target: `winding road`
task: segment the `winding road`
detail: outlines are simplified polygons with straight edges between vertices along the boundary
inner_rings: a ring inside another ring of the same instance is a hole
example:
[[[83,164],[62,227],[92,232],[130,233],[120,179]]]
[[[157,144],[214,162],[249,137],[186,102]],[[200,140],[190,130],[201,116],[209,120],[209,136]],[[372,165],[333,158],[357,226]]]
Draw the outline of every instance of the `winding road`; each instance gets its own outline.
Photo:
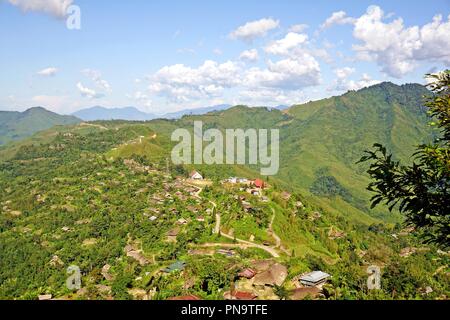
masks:
[[[215,226],[213,232],[215,234],[220,234],[220,235],[237,242],[232,244],[226,243],[206,243],[198,246],[201,247],[213,247],[236,248],[240,248],[244,249],[251,248],[257,248],[265,251],[272,255],[275,258],[281,257],[280,256],[276,249],[278,249],[289,255],[290,255],[286,249],[281,246],[281,240],[279,236],[274,232],[272,227],[276,214],[274,209],[272,208],[273,215],[267,231],[275,240],[276,244],[275,246],[266,246],[249,241],[237,238],[229,234],[225,233],[221,231],[221,216],[219,212],[217,212],[217,204],[210,200],[208,200],[213,206],[215,213],[215,217],[216,221]],[[203,189],[197,186],[191,185],[189,186],[195,187],[199,189],[194,196],[200,199],[203,199],[200,195]]]

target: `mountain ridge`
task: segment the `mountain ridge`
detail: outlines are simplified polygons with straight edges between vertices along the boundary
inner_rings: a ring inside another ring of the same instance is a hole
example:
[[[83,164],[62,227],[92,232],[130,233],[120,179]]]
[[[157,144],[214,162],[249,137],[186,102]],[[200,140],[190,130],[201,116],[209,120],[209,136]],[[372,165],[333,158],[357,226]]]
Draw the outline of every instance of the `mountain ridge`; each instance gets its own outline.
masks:
[[[205,107],[189,109],[185,109],[178,111],[160,115],[141,111],[135,107],[130,106],[128,107],[124,107],[108,108],[100,106],[96,106],[88,108],[81,109],[71,114],[85,121],[112,120],[144,121],[147,121],[160,118],[171,119],[177,119],[187,115],[191,115],[202,114],[214,111],[220,111],[231,107],[231,105],[225,104],[221,105],[217,105]]]
[[[60,115],[39,106],[27,109],[23,112],[13,111],[0,111],[0,145],[13,141],[22,139],[32,135],[37,132],[48,129],[57,125],[66,125],[81,122],[81,120],[73,116]]]

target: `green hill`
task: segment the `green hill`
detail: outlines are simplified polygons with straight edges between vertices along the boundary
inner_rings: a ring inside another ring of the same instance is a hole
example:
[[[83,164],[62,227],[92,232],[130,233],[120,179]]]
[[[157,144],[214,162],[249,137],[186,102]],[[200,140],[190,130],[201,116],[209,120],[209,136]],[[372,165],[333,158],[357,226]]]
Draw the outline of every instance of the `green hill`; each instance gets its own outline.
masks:
[[[417,84],[408,84],[400,86],[390,83],[382,83],[377,85],[357,91],[351,91],[343,95],[295,106],[283,111],[266,108],[249,108],[245,106],[236,106],[226,110],[200,115],[185,116],[178,120],[169,120],[159,119],[146,122],[104,121],[92,123],[90,127],[78,126],[76,130],[97,130],[95,126],[122,127],[137,124],[149,130],[143,132],[135,129],[129,133],[135,137],[146,136],[141,143],[124,142],[108,152],[107,157],[124,158],[133,154],[145,156],[149,159],[163,163],[170,157],[170,151],[173,144],[170,140],[171,133],[177,128],[183,127],[192,130],[194,121],[199,120],[203,121],[205,131],[209,128],[218,128],[222,130],[229,128],[280,128],[280,169],[278,175],[269,178],[284,188],[300,192],[316,204],[332,212],[343,215],[348,219],[372,223],[374,217],[397,223],[399,217],[390,214],[382,207],[371,210],[369,204],[370,193],[365,190],[369,180],[365,173],[366,167],[356,164],[366,149],[379,142],[389,147],[397,158],[407,162],[415,147],[414,146],[430,140],[433,134],[428,125],[429,120],[423,107],[423,96],[431,94],[424,86]],[[253,177],[258,176],[258,166],[221,165],[217,166],[199,165],[195,167],[206,176],[219,179],[234,175]],[[42,117],[26,117],[15,124],[20,129],[26,121],[43,122]],[[43,132],[39,136],[21,144],[34,143],[52,134]],[[0,159],[12,154],[13,147],[0,153]],[[192,170],[195,166],[188,166],[187,170]],[[13,116],[7,113],[4,118]],[[157,137],[150,138],[155,132]],[[68,121],[76,120],[69,117]]]
[[[289,271],[283,286],[294,289],[297,275],[314,270],[322,270],[333,276],[325,291],[327,299],[419,298],[432,299],[448,296],[448,256],[432,246],[421,247],[408,230],[389,222],[400,221],[399,217],[368,209],[367,179],[364,168],[354,163],[373,142],[381,142],[389,146],[398,158],[407,159],[413,145],[432,138],[420,98],[429,92],[419,85],[398,86],[385,83],[341,96],[296,106],[284,111],[237,106],[228,110],[174,120],[157,119],[147,122],[101,121],[54,127],[0,148],[0,209],[0,299],[37,299],[42,293],[65,299],[135,299],[136,290],[150,294],[155,287],[152,299],[165,299],[177,295],[194,294],[206,299],[223,299],[223,292],[230,290],[230,281],[240,270],[253,265],[255,260],[270,259],[285,265]],[[173,130],[182,127],[191,129],[194,120],[204,120],[204,128],[279,128],[281,138],[280,173],[268,179],[270,186],[261,196],[249,194],[244,186],[219,183],[219,179],[233,175],[255,178],[260,174],[256,166],[230,165],[194,166],[205,176],[213,181],[208,186],[185,179],[193,166],[174,166],[168,161],[173,144],[169,139]],[[383,265],[383,290],[375,293],[366,292],[367,265]],[[80,266],[83,288],[75,292],[65,287],[69,265]],[[186,264],[183,272],[161,272],[181,262]],[[433,293],[423,297],[421,293],[426,286],[433,287]],[[398,293],[393,298],[391,287]]]
[[[366,168],[355,163],[361,158],[364,151],[377,142],[387,145],[398,159],[408,161],[416,145],[432,140],[432,132],[428,125],[429,120],[423,107],[423,96],[431,94],[424,86],[417,84],[408,84],[400,86],[387,82],[357,91],[352,91],[340,96],[294,106],[284,112],[265,108],[250,108],[243,106],[238,106],[222,112],[211,113],[206,115],[185,117],[172,125],[191,128],[194,120],[203,120],[205,129],[213,127],[222,129],[229,128],[280,128],[280,172],[274,178],[290,189],[299,190],[306,196],[310,196],[320,204],[331,210],[346,214],[349,218],[368,219],[367,215],[396,221],[395,216],[387,215],[384,209],[369,210],[369,194],[365,189],[369,181],[365,174]],[[232,173],[235,166],[199,166],[203,171],[216,175],[222,173],[222,177]],[[339,197],[344,201],[336,201]]]
[[[32,135],[36,132],[50,128],[57,125],[64,125],[77,123],[82,121],[73,116],[63,116],[49,111],[41,107],[34,107],[36,108],[31,108],[23,112],[16,112],[0,111],[0,146],[14,140],[19,140]]]

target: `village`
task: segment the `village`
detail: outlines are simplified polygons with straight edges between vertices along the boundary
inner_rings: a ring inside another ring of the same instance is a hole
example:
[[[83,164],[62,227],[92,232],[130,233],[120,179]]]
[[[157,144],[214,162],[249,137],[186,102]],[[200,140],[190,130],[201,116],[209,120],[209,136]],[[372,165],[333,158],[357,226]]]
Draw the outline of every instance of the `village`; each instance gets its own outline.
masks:
[[[183,300],[222,299],[229,300],[324,299],[329,297],[329,286],[333,281],[333,273],[323,264],[303,262],[302,247],[295,247],[299,240],[289,241],[284,233],[289,224],[296,221],[320,231],[331,247],[341,243],[345,244],[346,233],[335,224],[324,223],[323,218],[324,213],[308,207],[300,196],[272,186],[266,179],[233,176],[220,180],[209,179],[196,169],[181,174],[164,170],[164,165],[149,164],[139,158],[120,159],[102,168],[95,174],[80,178],[81,189],[76,192],[95,194],[88,204],[93,209],[101,203],[96,199],[108,199],[110,192],[122,192],[130,200],[129,207],[121,207],[125,223],[136,227],[119,251],[119,258],[103,262],[91,287],[83,283],[80,289],[72,294],[57,297],[56,299],[67,298],[99,297],[105,299],[116,299],[117,293],[116,284],[122,268],[132,270],[133,276],[121,290],[135,300]],[[108,217],[101,214],[96,218],[89,214],[78,218],[73,224],[65,223],[52,236],[56,241],[82,233],[87,235],[81,239],[80,249],[84,251],[97,250],[102,243],[102,239],[86,232],[96,220]],[[80,205],[71,194],[62,198],[63,205],[49,205],[50,210],[73,213]],[[47,265],[53,269],[61,269],[67,266],[67,258],[55,251]],[[419,252],[421,248],[407,247],[400,251],[399,255],[403,260]],[[36,201],[45,205],[50,197],[44,192],[36,193]],[[409,235],[410,230],[401,230],[390,237],[396,241]],[[365,265],[368,252],[359,248],[355,253]],[[53,295],[48,293],[39,295],[40,300],[55,299]],[[53,179],[52,183],[64,184],[69,181],[63,177]],[[14,212],[14,208],[10,202],[4,202],[4,210]],[[432,294],[433,288],[423,287],[424,294]],[[32,228],[22,228],[24,235],[33,232]],[[327,263],[334,264],[330,258]]]
[[[212,181],[204,178],[200,172],[193,170],[186,179],[178,177],[173,181],[165,180],[162,185],[164,189],[150,197],[150,204],[154,207],[144,215],[151,221],[155,222],[166,217],[168,211],[157,207],[172,203],[177,199],[186,204],[186,210],[191,214],[182,216],[178,210],[169,206],[168,213],[176,216],[180,216],[166,234],[166,242],[176,244],[191,223],[200,223],[210,227],[213,234],[224,240],[219,241],[195,244],[189,243],[188,256],[213,256],[217,254],[227,258],[235,258],[239,256],[238,250],[246,250],[250,248],[265,251],[271,258],[267,259],[253,260],[248,262],[249,267],[236,268],[236,273],[234,278],[230,280],[230,289],[222,294],[223,299],[232,300],[279,299],[276,293],[277,288],[284,286],[289,288],[289,299],[320,298],[323,285],[330,279],[330,275],[319,270],[314,270],[296,275],[288,279],[289,272],[287,267],[282,263],[284,257],[289,257],[290,253],[282,244],[280,239],[272,229],[274,214],[269,225],[265,231],[271,240],[259,243],[252,234],[246,239],[241,239],[235,236],[233,229],[228,229],[222,226],[223,218],[216,203],[202,196],[202,191],[212,185]],[[252,179],[237,177],[231,177],[221,181],[222,185],[240,205],[243,214],[250,215],[257,210],[261,210],[256,206],[269,202],[265,192],[271,186],[261,179]],[[178,260],[158,270],[163,276],[175,274],[182,278],[188,265],[186,261]],[[129,245],[125,250],[127,255],[145,266],[150,262],[137,247]],[[199,296],[191,294],[168,297],[169,300],[200,300]],[[152,295],[140,291],[140,298],[152,299]],[[189,279],[182,285],[186,292],[192,284]],[[290,197],[289,193],[283,191],[282,195],[286,200]],[[301,202],[297,206],[304,206]]]
[[[173,300],[199,300],[203,298],[192,290],[196,281],[203,281],[191,270],[197,259],[221,259],[222,263],[231,265],[230,277],[225,283],[227,290],[220,292],[217,298],[229,300],[263,300],[280,299],[279,287],[288,288],[286,298],[293,299],[320,298],[323,285],[330,279],[330,275],[319,270],[312,270],[298,274],[291,274],[286,264],[291,254],[273,229],[273,222],[276,217],[275,212],[267,207],[269,184],[261,179],[233,177],[220,181],[221,189],[229,201],[217,201],[212,181],[207,179],[199,172],[194,170],[185,177],[172,176],[157,168],[142,164],[132,159],[126,159],[122,162],[127,171],[119,171],[119,179],[129,174],[147,182],[144,187],[136,187],[134,193],[136,197],[147,199],[147,207],[139,216],[145,222],[143,228],[147,225],[158,230],[154,237],[162,239],[157,246],[146,243],[137,238],[130,238],[123,250],[125,258],[142,269],[142,274],[134,279],[135,286],[127,289],[129,295],[138,300],[164,299]],[[115,267],[107,262],[101,269],[101,278],[95,289],[99,295],[107,299],[112,299],[112,283],[116,280]],[[239,230],[234,223],[243,219],[259,221],[260,226],[249,230]],[[169,280],[172,284],[170,290],[164,294],[166,289],[158,285],[146,289],[139,284],[143,281],[161,283]],[[56,253],[49,264],[55,268],[60,268],[66,264]],[[88,238],[81,245],[87,249],[97,245],[98,239]],[[81,287],[75,294],[79,297],[83,297],[91,293],[86,287]],[[95,183],[90,187],[101,193],[106,183]],[[68,234],[74,231],[76,227],[63,226],[62,232]],[[51,294],[39,295],[39,300],[49,300],[53,298]],[[90,219],[79,220],[79,227],[90,223]],[[160,255],[168,250],[173,250],[169,257],[164,258]],[[292,196],[287,192],[283,192],[282,197],[287,200]],[[98,172],[97,177],[103,177],[107,174]],[[113,180],[114,185],[120,184],[119,180]],[[302,202],[295,204],[299,207],[303,206]],[[171,296],[170,292],[180,292]]]

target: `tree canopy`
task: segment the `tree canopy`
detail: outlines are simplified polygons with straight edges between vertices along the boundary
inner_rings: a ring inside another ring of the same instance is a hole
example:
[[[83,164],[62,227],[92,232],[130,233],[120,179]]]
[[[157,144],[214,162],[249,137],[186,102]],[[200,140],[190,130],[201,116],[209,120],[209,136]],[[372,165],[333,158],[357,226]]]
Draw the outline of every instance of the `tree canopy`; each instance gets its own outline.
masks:
[[[438,138],[432,143],[419,146],[413,156],[413,163],[409,165],[404,165],[394,159],[392,154],[387,151],[386,147],[380,144],[374,144],[374,150],[366,151],[366,155],[361,158],[360,162],[370,161],[370,166],[368,172],[373,181],[369,184],[368,189],[376,194],[371,198],[372,208],[384,202],[392,210],[396,208],[405,215],[407,224],[414,227],[423,237],[424,242],[435,243],[445,248],[450,247],[450,148],[450,69],[439,73],[425,75],[429,80],[428,88],[434,93],[425,99],[425,105],[428,109],[428,113],[433,120],[432,125],[437,127],[439,131]]]

